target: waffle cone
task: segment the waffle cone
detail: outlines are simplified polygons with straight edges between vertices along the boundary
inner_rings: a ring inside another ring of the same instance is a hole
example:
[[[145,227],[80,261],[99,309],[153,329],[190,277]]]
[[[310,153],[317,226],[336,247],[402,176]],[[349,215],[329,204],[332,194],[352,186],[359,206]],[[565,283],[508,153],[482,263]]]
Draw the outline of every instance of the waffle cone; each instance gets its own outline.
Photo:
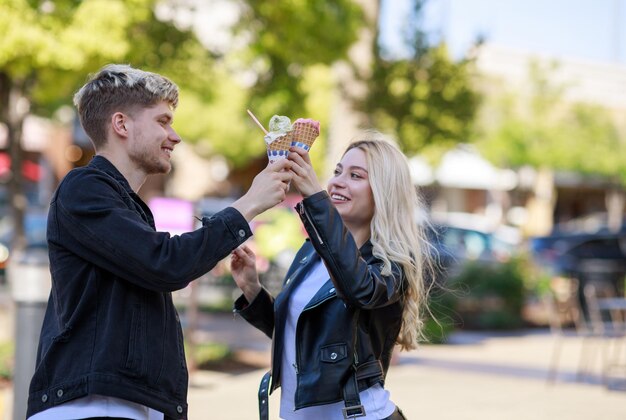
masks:
[[[273,141],[267,144],[267,151],[269,162],[272,163],[282,158],[286,158],[289,152],[289,149],[291,145],[293,136],[293,131],[287,132],[287,134],[277,138]]]
[[[319,131],[316,127],[309,123],[296,121],[293,125],[292,131],[287,134],[292,134],[291,146],[301,147],[308,151],[311,147],[316,138],[319,136]]]

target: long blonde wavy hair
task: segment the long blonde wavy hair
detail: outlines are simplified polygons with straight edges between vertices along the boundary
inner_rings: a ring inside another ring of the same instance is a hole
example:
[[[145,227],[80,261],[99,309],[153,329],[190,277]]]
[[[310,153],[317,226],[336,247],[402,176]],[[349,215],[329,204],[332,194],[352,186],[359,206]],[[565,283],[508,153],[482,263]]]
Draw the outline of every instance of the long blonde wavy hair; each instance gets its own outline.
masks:
[[[427,289],[425,285],[425,272],[431,268],[427,250],[428,242],[422,228],[416,221],[417,212],[422,210],[422,203],[416,189],[412,184],[407,159],[400,150],[380,133],[371,131],[365,133],[349,145],[345,152],[356,147],[365,153],[368,165],[369,180],[375,204],[375,210],[371,225],[371,241],[373,245],[373,254],[383,261],[383,274],[391,274],[391,262],[401,265],[406,280],[403,285],[404,307],[400,333],[396,341],[403,350],[414,349],[423,337],[424,315],[427,311]]]

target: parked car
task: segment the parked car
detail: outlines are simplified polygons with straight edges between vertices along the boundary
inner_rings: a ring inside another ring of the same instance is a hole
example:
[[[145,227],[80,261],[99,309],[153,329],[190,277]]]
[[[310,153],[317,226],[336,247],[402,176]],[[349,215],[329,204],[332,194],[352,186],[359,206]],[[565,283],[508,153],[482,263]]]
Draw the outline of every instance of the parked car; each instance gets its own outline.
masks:
[[[463,266],[470,262],[474,262],[486,264],[495,264],[508,261],[517,249],[517,244],[513,241],[508,241],[496,232],[492,232],[440,223],[434,223],[426,230],[431,246],[431,255],[437,267],[441,270],[445,277],[457,274]]]
[[[529,245],[532,256],[540,264],[552,270],[554,274],[568,274],[579,270],[581,261],[585,260],[596,259],[608,261],[619,261],[626,260],[626,233],[564,233],[530,238]]]
[[[36,253],[42,253],[47,257],[47,243],[46,236],[47,214],[47,209],[40,209],[30,209],[26,212],[24,220],[25,246],[25,251]],[[9,215],[5,215],[0,221],[0,285],[7,284],[6,269],[14,253],[14,249],[10,249],[14,233],[14,225],[13,220]]]
[[[623,295],[624,291],[626,272],[626,233],[563,233],[540,237],[531,238],[530,243],[531,254],[536,264],[546,270],[549,276],[575,278],[578,286],[577,295],[579,304],[585,318],[589,319],[586,298],[583,292],[586,285],[591,283],[600,284],[606,286],[610,285],[617,294]]]

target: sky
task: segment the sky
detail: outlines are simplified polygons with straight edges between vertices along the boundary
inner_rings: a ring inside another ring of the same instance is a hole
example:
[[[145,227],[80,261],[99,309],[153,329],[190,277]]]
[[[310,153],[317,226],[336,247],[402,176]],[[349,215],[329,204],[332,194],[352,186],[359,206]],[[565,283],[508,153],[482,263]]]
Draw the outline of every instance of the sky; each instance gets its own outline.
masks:
[[[626,0],[429,0],[424,11],[423,26],[435,40],[444,37],[454,57],[461,57],[480,34],[490,43],[526,52],[591,61],[626,64]],[[381,10],[382,42],[395,56],[401,56],[403,52],[399,28],[410,11],[412,0],[384,0]]]

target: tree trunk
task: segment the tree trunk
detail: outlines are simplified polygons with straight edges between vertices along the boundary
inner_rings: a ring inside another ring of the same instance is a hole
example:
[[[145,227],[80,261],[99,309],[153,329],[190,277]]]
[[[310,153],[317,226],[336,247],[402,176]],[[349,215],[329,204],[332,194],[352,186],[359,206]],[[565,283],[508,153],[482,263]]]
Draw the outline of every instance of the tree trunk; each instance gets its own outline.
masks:
[[[371,77],[373,58],[377,43],[380,0],[355,0],[362,7],[365,17],[366,24],[361,28],[358,39],[348,52],[347,60],[335,64],[333,68],[337,84],[333,106],[329,132],[328,153],[327,157],[329,162],[328,168],[333,169],[346,147],[362,128],[366,128],[367,117],[355,109],[355,99],[363,99],[367,92],[367,85],[365,81]]]
[[[605,200],[606,204],[608,220],[608,227],[611,232],[619,232],[622,227],[625,203],[625,195],[622,189],[615,188],[607,191]]]
[[[528,236],[541,236],[550,234],[553,228],[554,210],[554,206],[556,202],[556,191],[554,183],[554,174],[552,170],[547,168],[537,169],[536,176],[533,187],[533,195],[527,203],[528,219],[524,227],[524,233]]]
[[[28,112],[29,104],[23,92],[24,86],[15,82],[6,72],[0,72],[0,121],[7,125],[7,148],[11,161],[11,173],[7,185],[8,197],[13,219],[14,232],[11,245],[14,250],[24,249],[26,242],[24,226],[24,218],[27,202],[24,192],[24,183],[22,171],[23,157],[24,153],[21,142],[24,120]]]

